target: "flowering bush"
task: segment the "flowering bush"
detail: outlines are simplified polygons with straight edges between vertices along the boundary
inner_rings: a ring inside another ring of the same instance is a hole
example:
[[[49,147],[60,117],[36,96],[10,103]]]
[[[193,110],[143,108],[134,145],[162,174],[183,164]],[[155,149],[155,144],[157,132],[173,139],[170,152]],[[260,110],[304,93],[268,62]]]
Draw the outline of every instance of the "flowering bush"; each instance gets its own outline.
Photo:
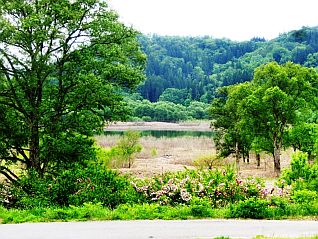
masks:
[[[132,184],[137,192],[142,194],[149,200],[153,202],[160,202],[160,204],[168,204],[185,203],[191,200],[192,196],[187,190],[185,186],[186,182],[190,179],[187,177],[181,180],[177,178],[173,178],[169,179],[167,183],[163,183],[163,180],[159,178],[154,181],[162,181],[162,185],[157,182],[150,182],[146,183],[146,181],[139,181],[138,184],[145,183],[148,184],[138,187],[136,183],[132,182]]]
[[[252,197],[261,197],[267,195],[262,181],[258,179],[249,179],[243,180],[237,177],[234,169],[229,167],[225,170],[187,170],[183,172],[174,173],[168,173],[160,177],[155,177],[151,179],[137,180],[131,183],[137,192],[144,195],[149,202],[158,202],[165,205],[184,204],[190,202],[193,197],[209,199],[210,204],[214,207],[219,207],[223,206]]]

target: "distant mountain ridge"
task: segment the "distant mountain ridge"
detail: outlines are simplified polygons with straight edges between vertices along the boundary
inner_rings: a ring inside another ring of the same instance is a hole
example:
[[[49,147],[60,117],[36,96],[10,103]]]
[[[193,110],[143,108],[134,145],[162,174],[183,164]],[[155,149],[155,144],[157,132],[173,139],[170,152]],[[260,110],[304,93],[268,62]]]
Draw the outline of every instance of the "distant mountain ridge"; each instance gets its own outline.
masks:
[[[139,38],[142,47],[148,58],[146,70],[147,80],[139,87],[138,91],[144,98],[154,102],[167,95],[171,92],[171,88],[176,89],[174,92],[181,90],[187,99],[200,101],[208,103],[214,98],[215,90],[220,86],[230,85],[246,81],[250,81],[253,77],[254,69],[260,65],[272,61],[276,61],[281,64],[290,61],[309,67],[317,68],[318,64],[318,26],[316,27],[304,27],[300,29],[281,34],[277,38],[267,41],[262,38],[254,38],[249,41],[238,42],[227,39],[218,39],[210,37],[184,37],[160,36],[156,35],[148,36],[143,35]]]

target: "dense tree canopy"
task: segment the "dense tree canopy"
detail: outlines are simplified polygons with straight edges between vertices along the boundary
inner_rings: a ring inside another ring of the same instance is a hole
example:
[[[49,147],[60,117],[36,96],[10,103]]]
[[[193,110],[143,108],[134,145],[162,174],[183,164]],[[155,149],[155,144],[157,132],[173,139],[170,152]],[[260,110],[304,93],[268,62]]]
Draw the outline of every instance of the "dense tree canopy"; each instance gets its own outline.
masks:
[[[20,162],[29,170],[33,169],[42,175],[53,167],[67,167],[71,160],[84,159],[89,150],[82,148],[91,145],[91,141],[86,137],[102,128],[105,121],[117,119],[125,115],[123,111],[121,97],[118,93],[120,88],[132,88],[143,80],[143,74],[142,70],[145,57],[140,50],[136,37],[137,33],[119,22],[116,13],[110,11],[104,1],[96,0],[78,0],[74,1],[66,0],[57,1],[49,0],[1,0],[0,5],[0,140],[0,172],[12,181],[18,180],[18,176],[7,167],[12,163]]]
[[[148,58],[146,71],[147,79],[139,88],[141,95],[152,102],[157,101],[167,88],[184,89],[191,94],[188,95],[189,100],[194,100],[209,103],[214,98],[216,89],[220,86],[226,86],[253,80],[254,69],[261,65],[274,61],[280,64],[283,64],[289,61],[312,67],[317,67],[318,37],[318,32],[317,28],[308,28],[304,28],[286,33],[270,41],[266,41],[260,38],[254,38],[249,41],[241,42],[237,42],[226,39],[217,39],[210,37],[186,37],[156,36],[158,35],[140,37],[140,41]]]
[[[308,68],[289,62],[280,66],[277,62],[272,62],[257,68],[255,72],[254,78],[251,82],[232,86],[225,88],[225,92],[224,96],[214,100],[212,104],[211,111],[213,119],[212,123],[219,133],[219,138],[220,142],[216,142],[222,150],[229,148],[231,153],[236,150],[240,149],[244,155],[244,147],[248,152],[254,144],[255,149],[266,151],[272,154],[274,159],[275,172],[280,173],[280,156],[283,146],[288,146],[293,145],[300,150],[301,146],[307,152],[312,152],[312,142],[300,139],[297,132],[310,130],[314,134],[314,127],[307,124],[309,116],[305,117],[302,115],[312,111],[317,111],[316,102],[318,94],[318,73],[313,69]],[[289,131],[289,140],[286,136]],[[303,132],[304,136],[310,134]]]

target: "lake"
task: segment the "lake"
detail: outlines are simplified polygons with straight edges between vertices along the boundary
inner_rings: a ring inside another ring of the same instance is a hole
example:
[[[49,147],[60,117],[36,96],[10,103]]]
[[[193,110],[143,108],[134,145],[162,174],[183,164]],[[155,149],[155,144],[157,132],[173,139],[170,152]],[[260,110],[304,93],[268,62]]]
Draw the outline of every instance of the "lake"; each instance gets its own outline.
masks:
[[[140,132],[142,137],[147,136],[152,136],[157,138],[166,137],[170,138],[187,136],[192,137],[213,137],[213,132],[209,131],[183,131],[177,130],[179,131],[173,130],[140,130],[139,132]],[[123,135],[125,131],[115,131],[113,130],[109,131],[105,130],[104,133],[106,135]]]

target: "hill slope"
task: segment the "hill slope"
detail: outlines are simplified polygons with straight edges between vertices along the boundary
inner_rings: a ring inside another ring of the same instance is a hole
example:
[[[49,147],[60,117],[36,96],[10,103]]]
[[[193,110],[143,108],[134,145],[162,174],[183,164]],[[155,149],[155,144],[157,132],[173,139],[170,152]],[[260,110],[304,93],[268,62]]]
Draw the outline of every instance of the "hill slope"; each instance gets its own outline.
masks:
[[[215,89],[220,86],[229,85],[251,80],[253,76],[254,69],[260,65],[272,61],[283,63],[290,61],[311,67],[318,67],[318,27],[310,28],[304,27],[301,29],[282,34],[274,40],[269,41],[259,38],[254,38],[249,41],[241,42],[237,42],[226,39],[215,39],[211,37],[182,37],[160,36],[155,35],[151,36],[140,36],[140,42],[144,51],[148,57],[148,61],[146,71],[147,79],[139,88],[139,92],[144,98],[154,102],[160,100],[183,104],[186,100],[191,101],[195,100],[209,103],[214,96]]]

